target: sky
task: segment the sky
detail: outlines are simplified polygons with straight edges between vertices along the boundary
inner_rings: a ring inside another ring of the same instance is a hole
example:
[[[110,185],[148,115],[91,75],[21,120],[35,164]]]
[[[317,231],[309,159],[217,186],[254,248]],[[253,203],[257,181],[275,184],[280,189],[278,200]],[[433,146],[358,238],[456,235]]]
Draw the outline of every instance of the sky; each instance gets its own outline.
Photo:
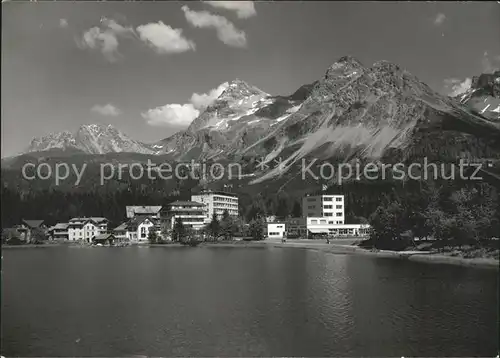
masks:
[[[495,1],[483,2],[286,2],[212,1],[190,2],[26,2],[7,1],[2,3],[2,60],[1,145],[2,157],[13,155],[26,148],[33,137],[64,131],[76,132],[80,125],[94,123],[111,124],[134,139],[149,143],[163,139],[184,128],[225,88],[226,83],[238,78],[273,95],[289,95],[302,85],[320,79],[332,63],[346,55],[354,56],[367,67],[379,60],[391,61],[408,70],[437,91],[448,94],[457,94],[469,84],[471,77],[498,68],[500,61],[500,3]]]

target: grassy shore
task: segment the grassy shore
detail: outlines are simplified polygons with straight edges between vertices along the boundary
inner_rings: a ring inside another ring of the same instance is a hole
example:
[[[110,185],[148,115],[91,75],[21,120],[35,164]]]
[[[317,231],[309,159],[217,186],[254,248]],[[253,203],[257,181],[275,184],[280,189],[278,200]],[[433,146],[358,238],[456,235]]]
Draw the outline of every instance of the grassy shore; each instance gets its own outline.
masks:
[[[381,250],[360,247],[355,240],[332,240],[329,245],[325,241],[315,240],[288,240],[286,244],[279,241],[263,241],[268,245],[275,247],[292,247],[342,254],[352,254],[373,256],[382,258],[401,259],[418,262],[440,264],[449,264],[472,267],[481,267],[486,268],[499,269],[500,263],[498,256],[498,250],[490,250],[465,246],[461,248],[453,247],[446,248],[439,250],[430,250],[426,247],[415,247],[410,250],[401,251]]]

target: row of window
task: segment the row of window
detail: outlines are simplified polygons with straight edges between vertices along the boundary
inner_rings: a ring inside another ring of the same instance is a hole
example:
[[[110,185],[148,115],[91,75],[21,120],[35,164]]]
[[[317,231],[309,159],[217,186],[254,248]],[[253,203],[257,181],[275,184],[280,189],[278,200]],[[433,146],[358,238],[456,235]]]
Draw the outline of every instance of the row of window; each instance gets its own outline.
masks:
[[[269,234],[267,235],[271,236],[275,236],[282,235],[282,233],[278,232],[269,232]]]
[[[316,201],[318,199],[315,197],[311,197],[307,198],[307,201],[312,202],[312,201]],[[333,198],[331,197],[325,197],[324,196],[323,201],[333,201]],[[336,200],[335,201],[339,202],[343,200],[343,197],[335,197]]]
[[[215,196],[214,197],[214,201],[232,202],[238,203],[238,198],[227,197]]]
[[[325,216],[333,216],[333,213],[329,212],[324,212],[323,215],[323,216],[327,217]],[[336,215],[338,217],[339,217],[343,216],[341,212],[337,212]]]
[[[222,207],[227,208],[238,208],[238,204],[226,203],[214,203],[214,207],[218,207],[218,208]]]
[[[203,206],[201,205],[199,206],[173,206],[169,209],[173,210],[190,209],[202,209]]]
[[[326,209],[333,209],[333,205],[324,205],[323,208]],[[342,209],[342,205],[336,205],[336,209]]]
[[[331,197],[326,197],[328,198],[324,198],[323,201],[333,201],[333,198]],[[337,197],[334,199],[336,199],[335,201],[339,202],[343,200],[343,198],[341,197]]]
[[[328,221],[328,224],[341,224],[344,222],[340,221],[335,221],[337,222],[332,221]],[[327,224],[327,220],[319,220],[319,224]],[[311,224],[313,225],[314,224],[318,224],[318,220],[311,220]]]

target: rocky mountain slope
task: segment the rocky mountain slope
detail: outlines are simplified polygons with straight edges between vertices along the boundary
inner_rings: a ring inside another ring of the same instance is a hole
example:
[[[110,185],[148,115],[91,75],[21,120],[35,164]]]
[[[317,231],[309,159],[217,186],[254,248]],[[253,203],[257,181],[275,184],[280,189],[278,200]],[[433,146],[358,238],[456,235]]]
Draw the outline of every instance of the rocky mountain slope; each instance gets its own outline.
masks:
[[[457,98],[462,104],[471,109],[475,113],[491,120],[496,121],[500,121],[500,71],[497,71],[491,74],[483,74],[473,77],[471,87],[464,93]]]
[[[253,183],[282,176],[303,158],[336,159],[342,162],[356,158],[381,161],[401,161],[420,160],[426,156],[429,160],[456,161],[458,157],[497,157],[500,153],[500,123],[478,114],[451,98],[437,93],[406,70],[386,61],[380,61],[367,68],[353,57],[347,56],[341,58],[329,67],[323,78],[287,97],[270,97],[240,81],[232,84],[229,95],[223,93],[219,99],[195,120],[190,128],[158,143],[166,152],[181,160],[200,159],[225,159],[237,161],[243,158],[264,158],[267,163],[280,159],[281,165],[258,174]]]
[[[187,130],[178,133],[155,144],[155,148],[161,148],[161,151],[172,154],[180,160],[203,159],[222,157],[238,153],[266,134],[275,126],[284,121],[297,110],[308,95],[311,89],[310,85],[303,86],[296,92],[290,96],[272,96],[255,87],[251,86],[245,82],[238,79],[229,84],[228,88],[218,97],[214,103],[210,106],[193,121]]]
[[[51,134],[43,137],[34,138],[26,152],[35,152],[59,150],[64,151],[74,151],[89,154],[99,154],[127,152],[146,154],[153,154],[155,151],[151,146],[137,141],[130,138],[111,125],[88,124],[80,126],[76,133],[64,132]]]
[[[394,64],[384,61],[377,62],[372,67],[365,67],[353,57],[343,57],[329,68],[324,77],[313,88],[311,94],[296,113],[245,150],[246,154],[266,156],[269,161],[278,156],[283,157],[281,166],[263,175],[256,182],[281,175],[301,159],[307,156],[326,159],[337,157],[341,162],[356,158],[385,161],[406,161],[426,157],[440,161],[453,160],[460,156],[471,157],[482,156],[486,154],[500,155],[500,123],[475,114],[452,99],[436,92],[407,71]]]
[[[132,152],[142,154],[166,155],[177,161],[204,160],[231,161],[243,164],[252,184],[284,178],[287,183],[297,175],[297,165],[303,159],[312,158],[348,162],[354,159],[381,162],[401,162],[422,161],[455,162],[459,158],[500,158],[500,121],[494,116],[497,104],[485,102],[498,100],[498,74],[477,77],[470,92],[458,100],[439,94],[406,70],[385,60],[366,67],[354,57],[344,56],[331,65],[322,78],[311,84],[305,85],[289,96],[273,96],[239,79],[233,81],[223,93],[184,130],[156,143],[149,145],[132,140],[112,127],[94,125],[82,126],[74,136],[66,132],[33,141],[29,151],[72,150],[94,154]],[[262,158],[269,164],[279,159],[282,164],[278,167],[271,165],[265,170],[255,171],[255,161]],[[473,104],[481,102],[481,106],[491,105],[486,110]]]

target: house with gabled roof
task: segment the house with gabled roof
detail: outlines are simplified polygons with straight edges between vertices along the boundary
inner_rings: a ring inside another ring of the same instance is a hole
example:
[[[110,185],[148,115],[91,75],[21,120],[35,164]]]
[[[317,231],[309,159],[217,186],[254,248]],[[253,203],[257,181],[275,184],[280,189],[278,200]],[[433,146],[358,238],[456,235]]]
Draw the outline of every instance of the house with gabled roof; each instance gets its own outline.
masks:
[[[124,222],[112,230],[113,234],[117,239],[121,241],[128,240],[128,234],[127,236],[128,230],[128,222]]]
[[[47,228],[44,224],[44,220],[29,220],[23,219],[20,224],[15,227],[20,235],[20,239],[27,242],[27,243],[31,242],[35,232],[39,232],[44,235],[46,232]]]
[[[154,217],[139,216],[131,219],[127,222],[127,235],[128,239],[132,242],[143,242],[148,241],[148,236],[150,231],[155,231],[158,235],[159,229],[159,220]]]
[[[103,217],[79,217],[70,219],[68,224],[68,239],[71,241],[79,241],[81,240],[90,243],[94,236],[107,233],[109,220]]]
[[[52,240],[68,240],[68,231],[69,223],[58,223],[47,230],[49,235]]]

